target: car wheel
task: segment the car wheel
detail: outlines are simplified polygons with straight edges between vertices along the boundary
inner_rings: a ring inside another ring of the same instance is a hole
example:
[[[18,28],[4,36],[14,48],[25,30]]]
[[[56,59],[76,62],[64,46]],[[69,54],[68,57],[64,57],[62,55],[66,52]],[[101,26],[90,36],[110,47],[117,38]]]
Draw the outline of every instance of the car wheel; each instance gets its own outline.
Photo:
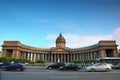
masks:
[[[64,71],[66,71],[66,68],[61,69]]]
[[[109,72],[111,70],[108,68],[106,68],[106,71]]]
[[[6,71],[8,70],[4,68],[1,70]]]
[[[91,72],[94,72],[97,71],[93,68],[92,67]]]
[[[53,68],[51,67],[46,68],[51,70]]]
[[[24,71],[24,69],[20,69],[20,71]]]
[[[77,68],[74,70],[78,71],[81,69]]]
[[[15,70],[20,71],[22,70],[19,68]]]

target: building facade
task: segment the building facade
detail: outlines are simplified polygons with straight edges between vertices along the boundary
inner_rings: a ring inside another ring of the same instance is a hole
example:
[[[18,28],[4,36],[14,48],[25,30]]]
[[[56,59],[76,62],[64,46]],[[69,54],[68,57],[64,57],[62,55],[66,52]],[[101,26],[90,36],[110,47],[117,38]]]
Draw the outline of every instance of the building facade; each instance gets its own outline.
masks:
[[[0,50],[0,58],[2,53]]]
[[[49,62],[56,62],[61,61],[59,62],[64,62],[68,63],[74,60],[84,60],[93,59],[109,57],[118,57],[118,55],[116,41],[111,40],[101,41],[100,41],[96,44],[90,46],[79,48],[70,48],[66,47],[66,41],[64,37],[63,37],[61,33],[60,34],[57,38],[56,41],[56,47],[53,47],[48,49],[38,48],[26,45],[23,44],[18,41],[4,41],[2,47],[2,57],[7,57],[18,58],[27,59],[35,62],[37,60],[45,60]]]

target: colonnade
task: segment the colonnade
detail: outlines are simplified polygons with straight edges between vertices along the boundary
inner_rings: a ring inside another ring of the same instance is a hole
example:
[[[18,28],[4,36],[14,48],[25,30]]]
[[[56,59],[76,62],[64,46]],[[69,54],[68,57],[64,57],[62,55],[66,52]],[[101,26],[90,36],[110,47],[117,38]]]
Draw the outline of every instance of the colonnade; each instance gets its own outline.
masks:
[[[41,52],[41,51],[37,53],[38,52],[28,52],[29,50],[27,51],[15,49],[3,49],[3,53],[2,53],[3,55],[1,56],[16,58],[18,58],[30,60],[34,62],[38,60],[45,60],[49,62],[63,62],[68,63],[75,60],[87,60],[100,58],[109,57],[114,57],[116,56],[115,49],[113,49],[109,51],[105,49],[103,50],[104,49],[100,50],[95,50],[90,52],[90,51],[85,52],[87,51],[81,52],[77,51],[76,53],[76,51],[72,51],[62,52],[63,51],[59,52],[49,51],[45,51]],[[112,56],[109,56],[110,55]]]
[[[100,58],[100,54],[99,51],[94,52],[82,53],[38,53],[24,52],[22,50],[19,57],[21,58],[30,60],[36,62],[34,61],[41,60],[45,60],[49,62],[60,62],[58,61],[63,62],[67,62],[68,63],[74,60],[82,60],[93,59]]]

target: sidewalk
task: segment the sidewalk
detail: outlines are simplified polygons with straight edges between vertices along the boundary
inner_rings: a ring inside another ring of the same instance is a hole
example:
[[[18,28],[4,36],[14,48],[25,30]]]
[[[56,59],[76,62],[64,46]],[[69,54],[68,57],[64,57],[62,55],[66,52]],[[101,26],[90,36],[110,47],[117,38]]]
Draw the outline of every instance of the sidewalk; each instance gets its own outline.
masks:
[[[33,68],[31,69],[38,68],[43,68],[43,69],[47,67],[37,66],[27,66],[27,68]]]

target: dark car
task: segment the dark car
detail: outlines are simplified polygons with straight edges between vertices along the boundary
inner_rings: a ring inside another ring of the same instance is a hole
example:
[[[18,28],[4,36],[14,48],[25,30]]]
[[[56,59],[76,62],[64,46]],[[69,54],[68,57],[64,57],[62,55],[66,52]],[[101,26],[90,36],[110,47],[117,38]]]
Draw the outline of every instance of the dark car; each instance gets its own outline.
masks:
[[[24,64],[20,63],[15,63],[13,64],[12,64],[1,66],[2,71],[3,70],[12,71],[16,70],[17,71],[23,71],[27,68],[26,67]]]
[[[0,68],[3,66],[10,65],[13,63],[7,62],[5,63],[0,64]]]
[[[54,63],[48,66],[47,65],[47,69],[59,69],[59,67],[64,66],[65,66],[65,64],[61,62],[56,62],[58,63]]]
[[[113,69],[120,69],[120,63],[116,64],[118,65],[113,66]]]
[[[76,70],[77,71],[81,69],[81,67],[79,65],[75,64],[69,64],[65,66],[62,66],[58,69],[63,70]]]

